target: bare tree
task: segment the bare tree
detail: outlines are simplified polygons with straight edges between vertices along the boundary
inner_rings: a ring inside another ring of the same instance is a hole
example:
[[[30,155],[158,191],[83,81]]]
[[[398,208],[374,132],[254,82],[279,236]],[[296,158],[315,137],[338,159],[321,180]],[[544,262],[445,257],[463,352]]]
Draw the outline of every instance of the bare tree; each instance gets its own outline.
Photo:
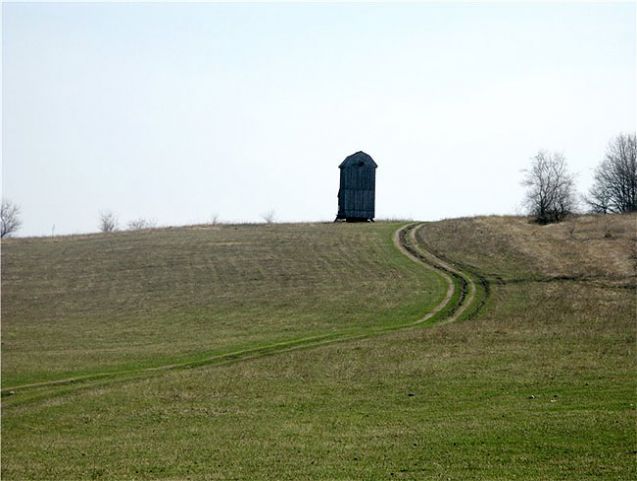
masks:
[[[609,143],[605,157],[595,171],[594,182],[585,201],[590,207],[593,212],[602,213],[620,213],[637,211],[637,134],[620,134]]]
[[[575,210],[576,203],[573,177],[568,171],[564,156],[558,153],[551,153],[544,151],[539,151],[531,160],[530,168],[524,170],[525,174],[522,184],[527,187],[526,197],[524,203],[528,213],[536,223],[545,224],[561,221]]]
[[[273,210],[268,211],[268,212],[261,214],[262,219],[268,224],[272,224],[274,222],[275,218],[275,211]]]
[[[142,218],[137,219],[133,220],[128,223],[128,230],[137,230],[150,229],[156,227],[157,222],[155,220],[151,220]]]
[[[0,232],[0,237],[3,238],[16,232],[22,224],[20,217],[20,208],[10,200],[3,199],[1,203],[0,212],[1,223]]]
[[[112,211],[108,210],[106,211],[101,211],[99,214],[99,227],[101,232],[112,232],[118,229],[118,222],[117,217]]]

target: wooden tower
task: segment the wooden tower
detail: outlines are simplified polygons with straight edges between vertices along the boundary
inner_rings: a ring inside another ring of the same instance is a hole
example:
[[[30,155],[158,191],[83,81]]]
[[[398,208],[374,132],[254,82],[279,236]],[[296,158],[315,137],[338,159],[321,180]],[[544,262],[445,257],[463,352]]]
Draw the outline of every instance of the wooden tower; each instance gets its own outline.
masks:
[[[350,222],[373,221],[375,214],[375,177],[377,165],[370,155],[360,151],[349,156],[339,165],[340,173],[340,187],[338,195],[338,212],[336,220],[344,220]]]

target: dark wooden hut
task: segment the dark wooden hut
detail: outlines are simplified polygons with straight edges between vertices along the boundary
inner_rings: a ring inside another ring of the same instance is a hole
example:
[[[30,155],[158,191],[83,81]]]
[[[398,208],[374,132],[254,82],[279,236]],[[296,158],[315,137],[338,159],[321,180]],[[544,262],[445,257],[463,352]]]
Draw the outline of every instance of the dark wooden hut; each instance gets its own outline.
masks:
[[[360,151],[349,156],[339,165],[340,173],[340,187],[338,195],[338,212],[336,220],[345,220],[349,222],[364,221],[373,221],[375,214],[375,175],[377,166],[372,157]]]

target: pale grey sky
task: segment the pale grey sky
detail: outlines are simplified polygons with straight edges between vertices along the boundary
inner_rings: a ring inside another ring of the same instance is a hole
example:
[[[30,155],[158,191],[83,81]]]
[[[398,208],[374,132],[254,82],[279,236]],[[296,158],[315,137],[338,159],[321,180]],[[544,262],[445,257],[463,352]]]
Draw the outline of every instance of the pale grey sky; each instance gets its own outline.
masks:
[[[425,220],[468,215],[517,212],[523,193],[520,171],[539,148],[564,152],[581,190],[589,188],[592,172],[614,134],[636,130],[636,33],[635,3],[345,4],[121,4],[3,4],[3,149],[2,194],[22,206],[23,235],[48,235],[54,223],[58,234],[96,231],[99,210],[112,209],[123,223],[138,217],[155,218],[161,226],[205,222],[215,213],[225,221],[259,221],[261,214],[274,209],[278,221],[332,220],[337,212],[338,164],[348,155],[362,149],[377,161],[377,217],[407,217]]]

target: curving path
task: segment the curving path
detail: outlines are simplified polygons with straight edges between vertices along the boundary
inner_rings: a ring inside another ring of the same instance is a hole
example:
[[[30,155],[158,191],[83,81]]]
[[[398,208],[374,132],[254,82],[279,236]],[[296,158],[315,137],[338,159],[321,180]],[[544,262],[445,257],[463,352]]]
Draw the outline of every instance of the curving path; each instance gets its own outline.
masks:
[[[472,275],[451,264],[451,262],[443,260],[424,248],[416,239],[417,232],[425,227],[425,224],[411,224],[396,231],[394,240],[397,247],[410,259],[438,272],[446,279],[449,284],[446,300],[448,304],[456,289],[460,289],[459,300],[455,309],[449,316],[436,324],[443,324],[453,322],[463,315],[476,301],[477,293],[476,285]],[[432,317],[437,311],[438,307],[424,317]]]
[[[431,325],[445,324],[457,320],[475,303],[477,290],[471,275],[441,259],[419,245],[415,233],[425,225],[414,223],[398,229],[394,235],[395,246],[407,257],[427,269],[435,271],[445,279],[448,285],[446,295],[440,303],[417,320],[397,326],[374,328],[352,332],[351,330],[310,337],[295,339],[227,353],[214,355],[207,358],[168,364],[156,367],[98,373],[39,383],[26,384],[2,388],[3,406],[22,404],[97,386],[149,377],[170,370],[192,368],[207,365],[221,365],[301,349],[316,347],[333,343],[360,339],[424,324]]]

